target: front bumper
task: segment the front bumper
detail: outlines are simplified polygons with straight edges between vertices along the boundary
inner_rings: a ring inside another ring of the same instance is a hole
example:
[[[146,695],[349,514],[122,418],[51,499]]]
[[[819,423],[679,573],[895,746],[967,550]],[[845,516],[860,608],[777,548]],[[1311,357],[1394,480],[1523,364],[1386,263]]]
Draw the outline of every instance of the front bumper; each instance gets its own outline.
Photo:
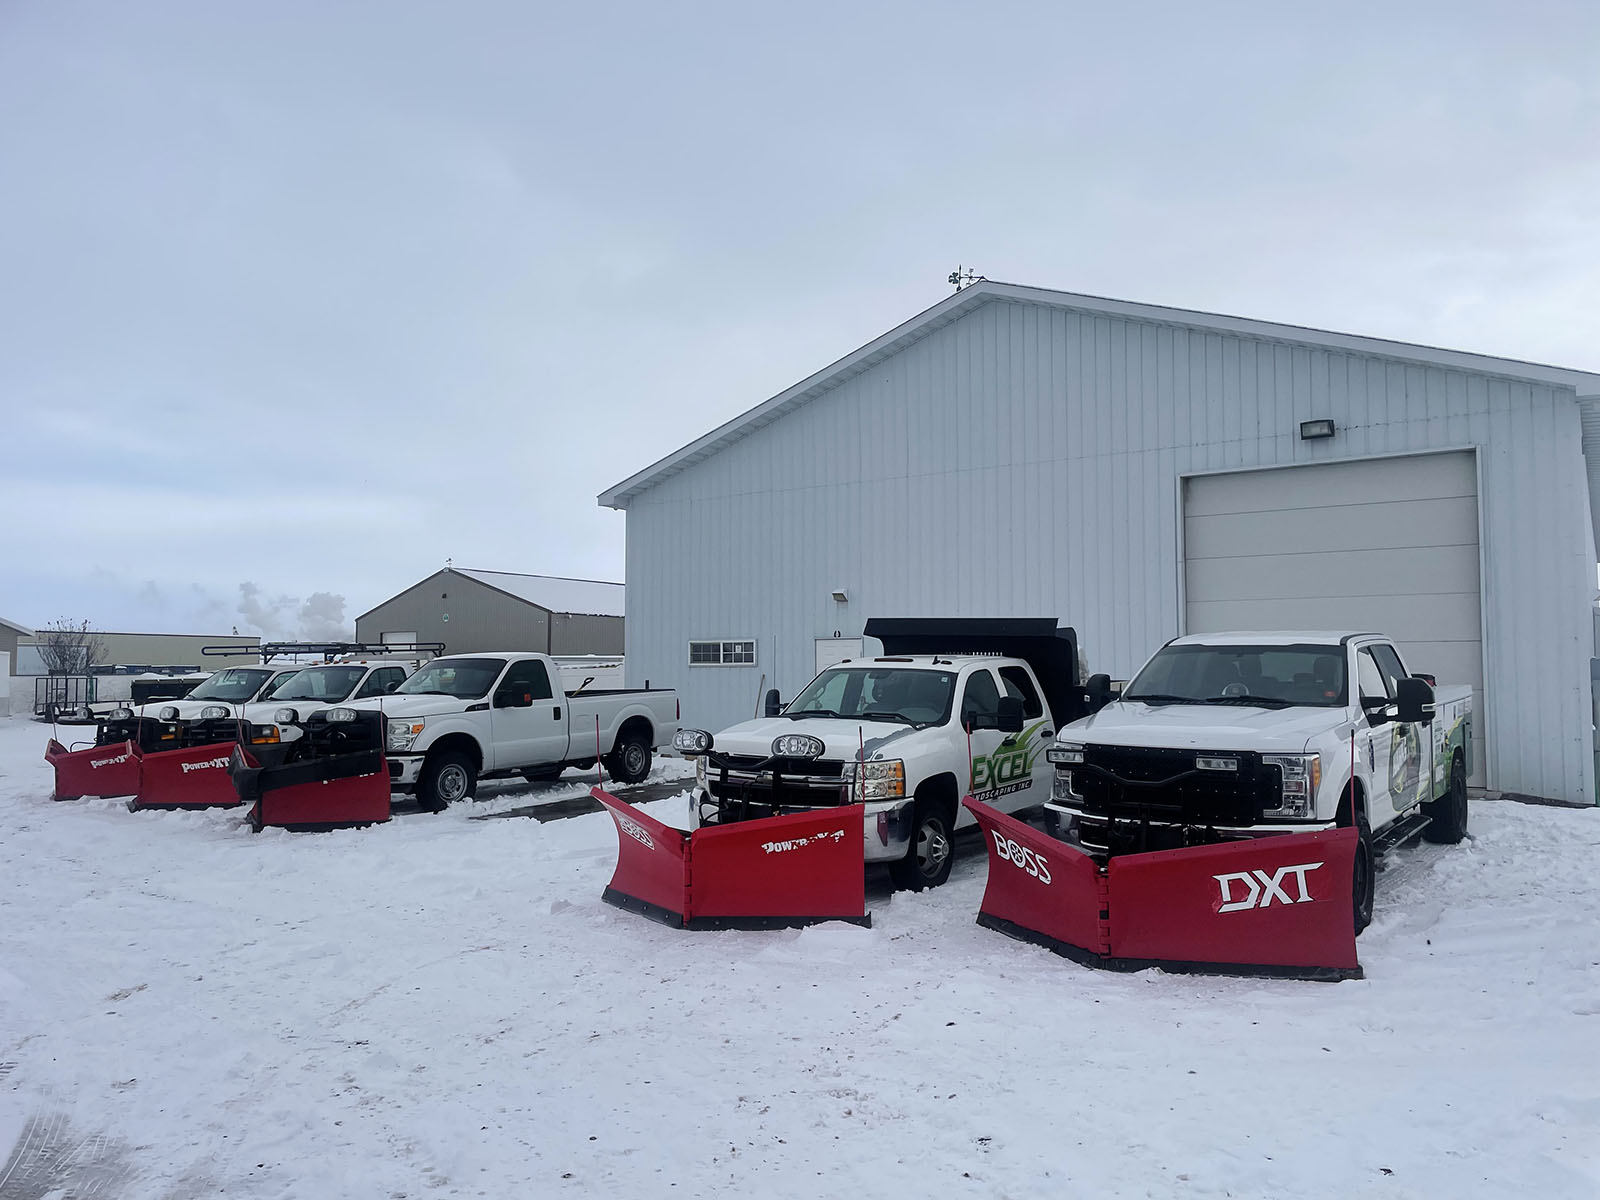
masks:
[[[425,757],[423,754],[406,754],[402,755],[390,754],[387,758],[387,768],[392,789],[403,793],[415,790]]]
[[[1109,818],[1103,814],[1089,813],[1061,802],[1051,801],[1043,806],[1044,829],[1050,836],[1093,854],[1105,854],[1109,847],[1107,827],[1112,823],[1123,830],[1147,827],[1155,844],[1148,849],[1169,849],[1212,841],[1233,841],[1280,835],[1327,831],[1337,827],[1334,821],[1266,822],[1248,824],[1186,825],[1174,822],[1117,817]],[[1191,841],[1188,832],[1204,833],[1202,837]]]
[[[866,803],[863,831],[863,857],[865,862],[894,862],[905,858],[910,849],[914,832],[914,800],[908,798],[888,801],[875,801]],[[697,793],[691,816],[692,825],[699,827],[714,827],[715,821],[701,822],[699,813],[714,809],[714,802],[708,791],[701,789]],[[808,811],[822,811],[831,806],[820,805],[809,807],[785,806],[785,812]]]

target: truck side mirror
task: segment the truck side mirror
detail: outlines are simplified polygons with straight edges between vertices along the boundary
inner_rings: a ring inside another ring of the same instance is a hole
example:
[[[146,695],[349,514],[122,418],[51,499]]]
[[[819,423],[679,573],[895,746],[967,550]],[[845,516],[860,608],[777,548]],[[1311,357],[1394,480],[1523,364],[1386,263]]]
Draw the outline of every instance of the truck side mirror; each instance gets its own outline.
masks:
[[[1111,701],[1111,684],[1110,675],[1103,673],[1097,673],[1089,677],[1085,687],[1086,699],[1090,713],[1096,712],[1105,707]]]
[[[1396,681],[1396,719],[1403,723],[1431,724],[1434,718],[1435,706],[1434,690],[1424,678],[1410,677]]]
[[[769,689],[765,694],[763,704],[763,716],[770,718],[780,715],[782,710],[781,698],[778,689]]]
[[[1001,732],[1007,734],[1020,733],[1024,727],[1023,701],[1017,697],[1006,696],[998,700],[996,723],[995,727]]]
[[[514,708],[531,707],[533,702],[531,692],[516,687],[511,689],[499,691],[495,697],[495,707]]]

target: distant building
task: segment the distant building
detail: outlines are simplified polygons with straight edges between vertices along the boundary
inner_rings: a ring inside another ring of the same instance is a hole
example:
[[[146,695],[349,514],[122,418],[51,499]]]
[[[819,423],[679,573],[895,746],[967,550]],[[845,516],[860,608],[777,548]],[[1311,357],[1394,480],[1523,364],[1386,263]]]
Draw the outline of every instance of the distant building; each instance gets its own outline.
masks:
[[[10,667],[10,674],[16,674],[16,667],[19,642],[21,638],[32,637],[34,631],[15,623],[0,617],[0,653],[7,654]]]
[[[229,634],[177,634],[92,631],[90,635],[102,644],[104,651],[94,667],[95,673],[108,673],[111,668],[172,670],[177,669],[212,671],[227,666],[259,661],[260,637]],[[11,674],[23,676],[35,676],[48,674],[39,647],[47,631],[29,632],[17,639]],[[244,652],[234,655],[204,655],[202,647],[245,647]],[[5,648],[4,635],[9,622],[0,622],[0,652]]]
[[[609,582],[451,567],[439,571],[356,618],[356,637],[360,642],[442,642],[447,653],[507,650],[538,651],[554,655],[621,654],[624,648],[624,584]]]

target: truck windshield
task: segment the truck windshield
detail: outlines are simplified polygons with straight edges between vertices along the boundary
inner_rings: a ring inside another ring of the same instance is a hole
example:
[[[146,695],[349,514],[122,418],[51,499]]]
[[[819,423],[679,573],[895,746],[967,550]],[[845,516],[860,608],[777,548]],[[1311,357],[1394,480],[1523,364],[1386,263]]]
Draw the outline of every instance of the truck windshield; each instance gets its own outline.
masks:
[[[909,724],[942,724],[950,712],[956,676],[954,672],[875,667],[829,669],[812,681],[782,714],[789,717],[828,717],[898,721]]]
[[[265,681],[275,672],[270,668],[228,668],[213,674],[191,691],[186,698],[190,700],[214,700],[229,703],[242,703],[250,700]]]
[[[365,674],[365,667],[331,666],[304,669],[287,678],[288,682],[276,685],[270,698],[277,700],[302,700],[336,702],[347,698]]]
[[[439,694],[464,699],[476,699],[486,695],[506,664],[504,660],[481,658],[460,658],[456,659],[435,659],[402,683],[393,694]]]
[[[1224,704],[1280,708],[1294,706],[1335,707],[1345,704],[1346,688],[1345,658],[1342,646],[1309,644],[1208,646],[1188,644],[1167,646],[1157,653],[1122,693],[1121,700],[1160,704]]]

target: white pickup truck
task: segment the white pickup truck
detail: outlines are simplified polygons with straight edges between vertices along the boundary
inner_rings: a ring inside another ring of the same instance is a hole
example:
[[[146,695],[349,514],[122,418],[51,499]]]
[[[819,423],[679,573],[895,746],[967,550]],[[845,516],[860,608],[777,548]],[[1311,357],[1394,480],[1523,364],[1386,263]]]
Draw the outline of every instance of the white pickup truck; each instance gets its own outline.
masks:
[[[640,782],[649,772],[654,747],[670,743],[678,725],[678,699],[671,689],[565,690],[557,664],[544,653],[501,652],[455,655],[433,659],[387,696],[353,702],[348,708],[380,710],[387,719],[387,753],[390,778],[397,791],[415,792],[423,808],[434,811],[473,795],[478,779],[521,775],[530,780],[553,779],[567,766],[591,767],[598,756],[611,776],[624,783]]]
[[[1357,932],[1372,919],[1374,845],[1420,833],[1432,841],[1457,843],[1465,835],[1468,816],[1467,779],[1471,769],[1471,690],[1463,685],[1436,689],[1431,677],[1410,675],[1392,641],[1370,633],[1275,633],[1204,634],[1176,639],[1158,650],[1112,704],[1061,730],[1047,757],[1055,766],[1052,800],[1044,808],[1047,831],[1094,854],[1111,855],[1354,825],[1361,835],[1355,863],[1353,897]]]
[[[786,708],[769,692],[766,716],[716,732],[681,730],[674,746],[697,762],[693,822],[707,826],[857,802],[865,803],[864,859],[889,864],[896,886],[912,890],[941,885],[951,873],[953,830],[973,820],[958,802],[967,793],[1009,812],[1038,807],[1047,797],[1049,779],[1039,755],[1049,746],[1059,724],[1088,710],[1087,697],[1078,683],[1075,635],[1051,619],[871,620],[863,632],[883,642],[885,656],[839,663],[818,674]]]

